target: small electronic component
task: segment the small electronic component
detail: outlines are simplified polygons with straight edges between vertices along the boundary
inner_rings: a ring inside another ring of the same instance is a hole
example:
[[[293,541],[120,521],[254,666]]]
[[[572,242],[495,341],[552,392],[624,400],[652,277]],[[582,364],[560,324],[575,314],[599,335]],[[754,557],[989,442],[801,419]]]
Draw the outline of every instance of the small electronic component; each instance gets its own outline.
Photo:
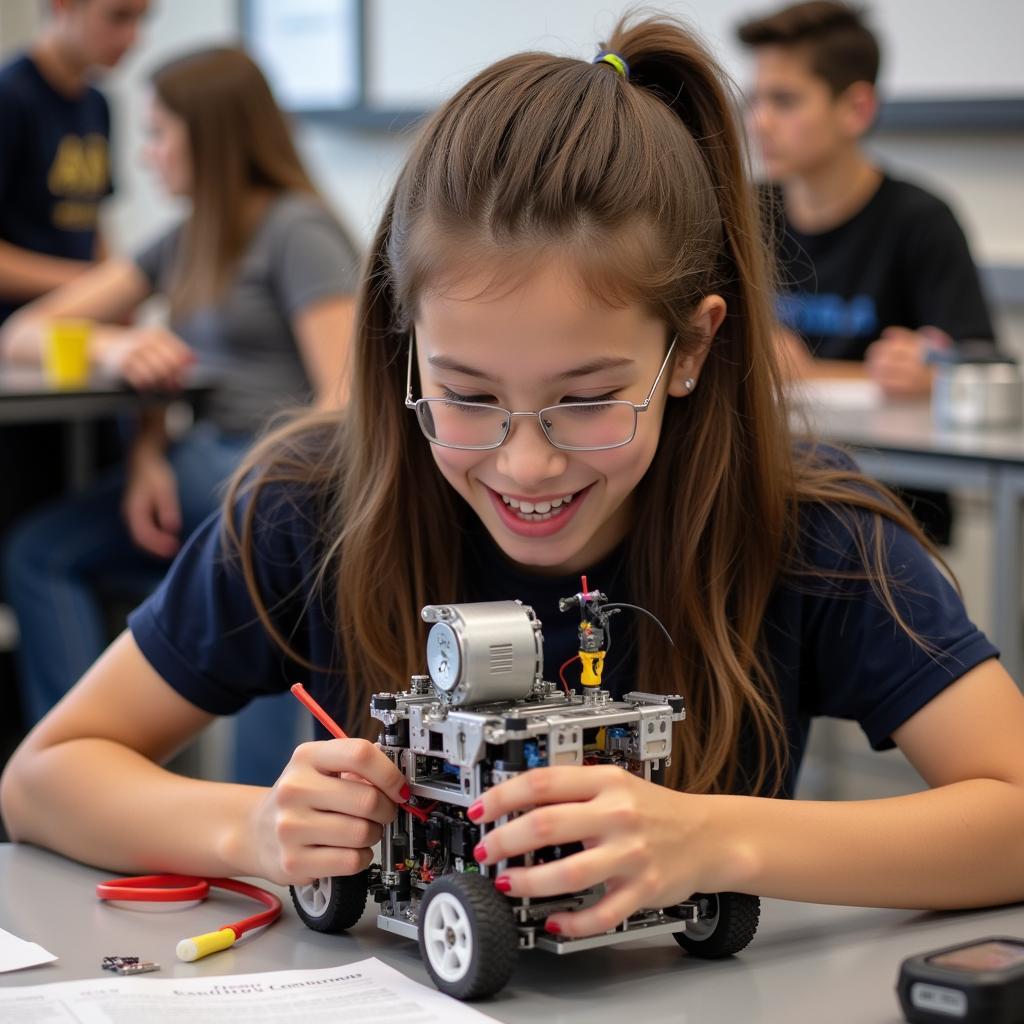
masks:
[[[103,956],[101,963],[101,968],[125,976],[151,972],[160,970],[160,964],[151,961],[143,960],[137,956]]]
[[[101,968],[105,970],[113,970],[118,967],[126,965],[134,965],[141,961],[139,956],[104,956],[101,963]]]

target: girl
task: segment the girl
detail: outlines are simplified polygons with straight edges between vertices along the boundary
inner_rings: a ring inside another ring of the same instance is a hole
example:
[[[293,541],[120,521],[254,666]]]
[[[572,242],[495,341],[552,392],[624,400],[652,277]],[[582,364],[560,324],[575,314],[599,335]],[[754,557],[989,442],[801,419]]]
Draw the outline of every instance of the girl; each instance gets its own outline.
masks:
[[[671,786],[658,787],[610,767],[545,767],[493,788],[469,813],[479,822],[534,808],[491,833],[475,855],[487,863],[547,845],[582,841],[584,850],[554,863],[508,871],[496,883],[512,895],[548,895],[606,882],[606,895],[590,909],[549,917],[547,928],[573,937],[604,931],[640,906],[664,906],[700,891],[734,890],[822,902],[945,907],[990,904],[1024,897],[1024,701],[930,559],[908,514],[836,452],[792,443],[778,387],[764,258],[729,99],[711,59],[682,27],[658,18],[615,28],[606,58],[592,64],[535,53],[504,59],[469,82],[424,128],[385,210],[362,289],[351,404],[343,417],[323,414],[288,429],[259,450],[229,495],[224,518],[195,534],[158,593],[133,614],[127,631],[17,751],[2,781],[3,810],[12,835],[90,861],[136,870],[259,875],[285,884],[360,871],[403,795],[403,776],[366,738],[304,743],[271,790],[175,778],[158,764],[213,718],[299,679],[352,731],[365,730],[370,692],[400,688],[424,664],[419,607],[433,601],[522,598],[544,621],[548,679],[575,649],[575,623],[557,613],[557,597],[576,592],[581,571],[608,593],[653,610],[676,640],[672,649],[644,619],[619,626],[604,682],[614,695],[635,687],[688,695]],[[933,788],[908,797],[840,804],[768,799],[791,794],[812,715],[857,718],[876,747],[899,745]]]
[[[215,372],[221,383],[203,416],[186,435],[170,445],[161,408],[148,413],[136,436],[125,465],[87,492],[35,514],[11,535],[6,562],[7,592],[20,620],[22,702],[31,724],[41,718],[100,655],[107,641],[98,588],[111,585],[137,595],[152,589],[182,541],[218,505],[220,483],[228,478],[255,435],[279,407],[315,400],[329,406],[339,402],[359,257],[342,228],[321,202],[295,150],[284,119],[259,68],[240,50],[214,49],[178,59],[153,74],[146,154],[168,194],[191,199],[191,216],[133,259],[111,259],[12,317],[1,336],[8,358],[37,363],[48,322],[54,317],[84,317],[108,323],[122,319],[156,292],[170,299],[170,328],[99,326],[93,333],[93,361],[117,371],[136,387],[172,386],[195,358]],[[250,742],[242,769],[251,778],[262,746]],[[273,781],[290,753],[290,746],[265,781]]]

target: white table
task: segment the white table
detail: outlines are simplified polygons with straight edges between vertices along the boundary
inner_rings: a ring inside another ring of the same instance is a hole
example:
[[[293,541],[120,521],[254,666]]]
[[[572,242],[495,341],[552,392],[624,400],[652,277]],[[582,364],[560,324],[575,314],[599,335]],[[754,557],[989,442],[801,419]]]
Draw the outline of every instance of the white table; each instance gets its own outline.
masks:
[[[654,937],[559,957],[537,951],[522,954],[509,985],[493,999],[477,1005],[482,1011],[508,1024],[816,1024],[897,1024],[902,1019],[894,989],[900,963],[906,956],[994,934],[1024,935],[1024,906],[940,914],[906,910],[857,909],[765,900],[758,933],[748,948],[733,959],[712,962],[687,958],[670,936]],[[179,938],[213,929],[250,912],[253,901],[220,892],[195,909],[149,913],[104,906],[94,896],[95,883],[114,876],[32,847],[0,844],[0,926],[59,955],[56,962],[0,976],[0,987],[102,977],[101,956],[137,954],[161,963],[162,971],[138,979],[232,975],[282,969],[332,967],[375,956],[414,980],[430,984],[414,942],[376,928],[370,911],[350,933],[332,936],[315,933],[301,924],[284,890],[285,915],[270,928],[226,951],[189,964],[176,961],[173,950]],[[357,1020],[339,1010],[338,1021]]]

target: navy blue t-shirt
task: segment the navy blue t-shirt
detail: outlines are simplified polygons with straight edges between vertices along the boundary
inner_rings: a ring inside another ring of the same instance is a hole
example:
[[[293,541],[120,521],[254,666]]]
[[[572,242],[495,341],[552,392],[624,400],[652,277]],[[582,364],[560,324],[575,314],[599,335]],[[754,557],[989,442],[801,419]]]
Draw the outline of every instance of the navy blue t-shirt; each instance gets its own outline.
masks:
[[[0,239],[13,245],[47,255],[82,260],[95,259],[98,205],[112,190],[109,153],[110,117],[106,99],[96,88],[88,87],[74,99],[55,91],[29,56],[21,55],[0,69]],[[18,307],[18,303],[0,299],[0,323]]]
[[[900,614],[931,647],[924,651],[896,623],[867,582],[830,577],[829,573],[859,568],[848,517],[827,506],[809,506],[803,511],[801,556],[806,564],[824,571],[826,579],[802,576],[780,580],[769,601],[764,622],[764,641],[780,697],[793,759],[782,789],[791,796],[813,716],[829,716],[858,721],[875,749],[892,747],[891,734],[937,694],[976,665],[999,653],[968,618],[959,597],[917,542],[899,527],[884,523],[888,568]],[[283,654],[258,619],[235,558],[225,555],[219,515],[213,516],[191,537],[158,590],[128,618],[133,637],[151,666],[188,701],[213,714],[232,714],[261,694],[281,692],[300,680],[344,728],[345,702],[337,673],[308,670]],[[313,664],[337,670],[341,660],[335,640],[335,605],[312,589],[320,550],[312,507],[298,494],[266,490],[256,515],[255,558],[260,592],[280,632]],[[533,607],[543,624],[545,678],[557,682],[559,667],[577,652],[577,616],[558,612],[558,599],[579,591],[579,577],[537,577],[509,563],[476,520],[464,532],[464,588],[452,601],[519,600]],[[635,676],[630,614],[622,612],[613,618],[613,640],[604,671],[604,685],[615,697],[630,690],[656,689]],[[624,570],[625,549],[619,549],[588,570],[588,581],[617,601],[632,601]],[[754,760],[741,750],[742,771],[749,772]]]

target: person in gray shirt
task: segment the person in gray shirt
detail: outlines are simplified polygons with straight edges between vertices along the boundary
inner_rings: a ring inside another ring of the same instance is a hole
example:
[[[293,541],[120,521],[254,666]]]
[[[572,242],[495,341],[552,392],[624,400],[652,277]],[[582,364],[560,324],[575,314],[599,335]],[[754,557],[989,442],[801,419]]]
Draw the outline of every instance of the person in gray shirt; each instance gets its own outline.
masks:
[[[107,645],[103,591],[143,597],[196,526],[217,508],[222,486],[255,436],[278,412],[313,402],[326,407],[345,400],[348,349],[360,257],[343,228],[319,198],[298,157],[282,115],[260,70],[241,50],[222,48],[197,52],[166,65],[153,76],[147,155],[167,191],[191,200],[190,216],[131,259],[110,259],[17,313],[0,332],[0,353],[8,360],[39,363],[48,324],[55,318],[80,317],[94,320],[89,355],[96,369],[117,374],[137,388],[174,388],[196,363],[219,382],[201,416],[181,438],[169,439],[163,408],[146,409],[124,465],[85,491],[34,513],[13,530],[4,557],[7,591],[20,625],[19,682],[27,725],[36,722],[84,673]],[[272,754],[272,735],[240,742],[235,776],[254,784],[281,771],[275,760],[290,753],[291,737],[279,728],[283,741]],[[139,304],[155,294],[169,302],[169,326],[118,326]]]
[[[203,305],[173,318],[174,333],[187,343],[200,364],[224,381],[205,408],[204,417],[225,435],[251,435],[261,430],[275,411],[312,401],[318,390],[293,325],[305,310],[328,297],[351,295],[356,285],[359,261],[337,224],[317,197],[288,191],[271,200],[250,241],[231,286],[219,302]],[[183,226],[176,227],[134,257],[153,292],[170,293],[182,246]],[[326,382],[320,382],[322,391],[327,391]]]

